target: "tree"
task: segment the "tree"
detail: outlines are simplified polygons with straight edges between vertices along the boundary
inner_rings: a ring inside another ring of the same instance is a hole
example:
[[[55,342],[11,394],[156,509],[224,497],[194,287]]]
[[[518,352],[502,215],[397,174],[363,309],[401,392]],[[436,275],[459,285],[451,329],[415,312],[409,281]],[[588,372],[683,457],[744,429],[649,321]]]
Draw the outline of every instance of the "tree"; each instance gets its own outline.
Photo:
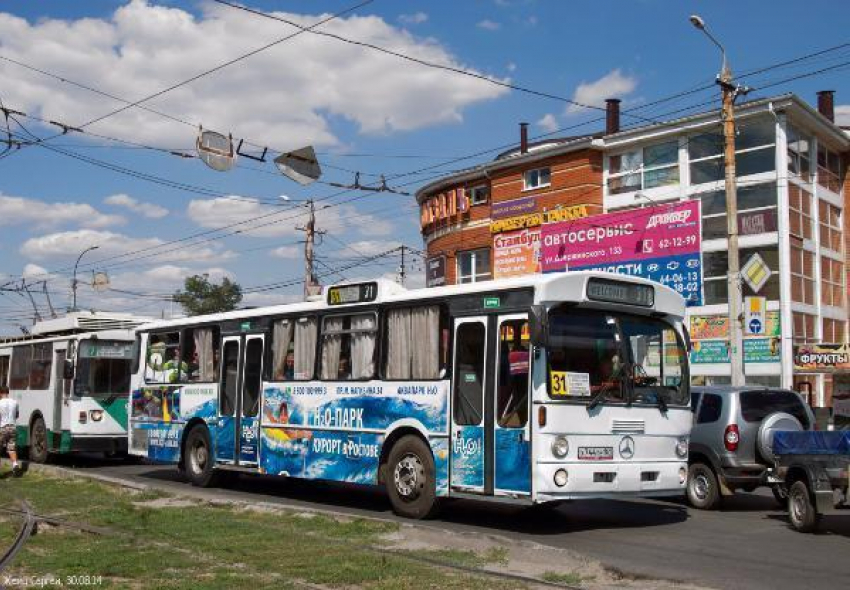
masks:
[[[225,277],[220,285],[210,281],[207,274],[202,275],[194,275],[186,278],[184,284],[184,290],[175,292],[174,301],[180,303],[186,313],[191,316],[229,311],[235,309],[242,299],[241,286]]]

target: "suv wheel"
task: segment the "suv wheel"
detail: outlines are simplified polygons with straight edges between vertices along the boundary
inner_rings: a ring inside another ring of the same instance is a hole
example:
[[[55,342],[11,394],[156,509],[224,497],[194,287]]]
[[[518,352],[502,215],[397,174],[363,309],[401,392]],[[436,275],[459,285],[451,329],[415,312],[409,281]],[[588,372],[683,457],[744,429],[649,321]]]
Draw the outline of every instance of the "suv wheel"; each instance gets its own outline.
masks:
[[[720,497],[719,486],[717,477],[711,467],[701,463],[694,463],[689,467],[688,479],[686,491],[689,503],[695,508],[705,510],[710,510],[716,508],[719,503]]]

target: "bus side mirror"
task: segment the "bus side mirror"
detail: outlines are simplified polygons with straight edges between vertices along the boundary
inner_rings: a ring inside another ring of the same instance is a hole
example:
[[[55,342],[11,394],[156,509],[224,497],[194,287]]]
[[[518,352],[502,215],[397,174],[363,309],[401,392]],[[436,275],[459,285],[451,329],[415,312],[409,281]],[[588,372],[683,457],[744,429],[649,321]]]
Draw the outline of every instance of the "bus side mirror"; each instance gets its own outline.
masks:
[[[532,305],[529,316],[529,330],[531,342],[537,346],[546,346],[548,343],[549,332],[548,317],[545,306],[541,305]]]
[[[69,360],[65,360],[63,366],[63,379],[74,379],[74,365],[73,361]]]

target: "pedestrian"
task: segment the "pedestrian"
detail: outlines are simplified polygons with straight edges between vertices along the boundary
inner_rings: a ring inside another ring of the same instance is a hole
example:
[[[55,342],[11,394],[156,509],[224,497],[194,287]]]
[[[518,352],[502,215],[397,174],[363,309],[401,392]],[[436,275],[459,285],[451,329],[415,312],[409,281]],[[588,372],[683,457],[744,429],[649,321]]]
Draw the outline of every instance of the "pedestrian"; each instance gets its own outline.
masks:
[[[12,463],[12,471],[16,476],[21,474],[21,467],[18,461],[16,449],[16,423],[19,413],[17,400],[9,398],[9,389],[4,386],[0,386],[0,449],[5,448]]]

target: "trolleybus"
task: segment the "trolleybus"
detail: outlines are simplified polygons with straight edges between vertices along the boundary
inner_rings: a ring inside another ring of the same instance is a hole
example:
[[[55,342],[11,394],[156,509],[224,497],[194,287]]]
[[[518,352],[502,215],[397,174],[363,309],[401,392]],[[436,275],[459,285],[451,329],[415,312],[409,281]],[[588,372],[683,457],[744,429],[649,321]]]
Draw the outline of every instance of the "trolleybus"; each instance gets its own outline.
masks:
[[[598,272],[570,272],[411,291],[384,280],[328,286],[317,301],[152,323],[139,328],[141,358],[132,380],[129,453],[179,465],[196,486],[212,485],[220,475],[238,472],[385,485],[395,512],[416,519],[430,514],[441,497],[479,498],[532,504],[584,498],[683,494],[687,475],[688,435],[691,423],[688,359],[683,328],[684,300],[670,288],[641,279]]]
[[[81,312],[34,324],[30,335],[0,339],[0,384],[9,388],[11,397],[18,401],[17,445],[27,452],[31,461],[42,463],[53,453],[100,451],[110,454],[126,452],[127,440],[127,404],[134,351],[135,334],[132,328],[151,319],[125,315]]]

